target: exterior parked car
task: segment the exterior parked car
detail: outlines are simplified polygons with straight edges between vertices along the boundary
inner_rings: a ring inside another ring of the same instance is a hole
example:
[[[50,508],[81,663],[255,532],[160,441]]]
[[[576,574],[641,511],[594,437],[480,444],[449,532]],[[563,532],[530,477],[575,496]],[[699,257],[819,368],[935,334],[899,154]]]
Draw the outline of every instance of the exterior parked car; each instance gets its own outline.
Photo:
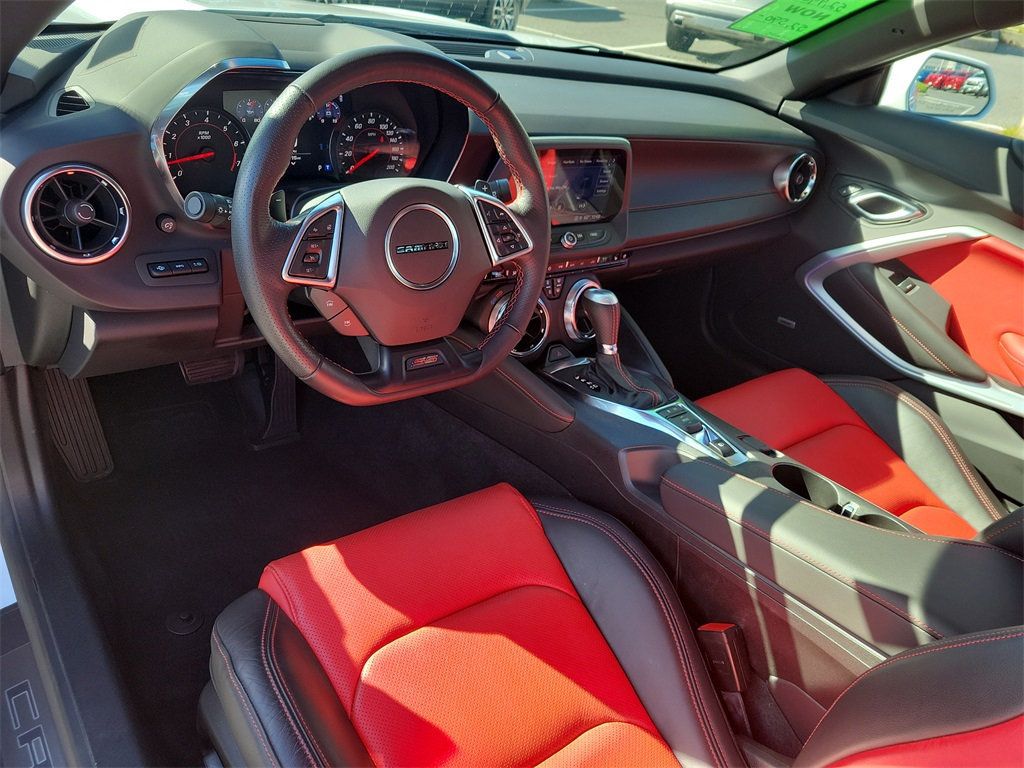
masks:
[[[320,0],[325,3],[350,2],[360,4],[398,8],[451,18],[467,20],[471,23],[494,29],[511,31],[515,29],[521,16],[530,0]]]
[[[754,37],[746,33],[730,29],[730,25],[765,5],[765,0],[666,0],[666,44],[670,49],[683,52],[688,51],[696,39],[711,39],[749,46],[751,42],[763,43],[766,39]]]
[[[990,87],[987,76],[981,72],[966,79],[960,89],[960,93],[967,95],[973,95],[980,98],[989,96]]]

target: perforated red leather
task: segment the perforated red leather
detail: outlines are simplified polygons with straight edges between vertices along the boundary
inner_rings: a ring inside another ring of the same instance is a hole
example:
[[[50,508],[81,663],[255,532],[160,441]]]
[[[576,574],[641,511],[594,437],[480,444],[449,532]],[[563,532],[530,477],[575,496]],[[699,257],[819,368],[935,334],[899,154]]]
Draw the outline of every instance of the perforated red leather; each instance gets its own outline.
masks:
[[[929,534],[972,538],[976,531],[940,499],[883,440],[879,438],[844,400],[823,382],[804,370],[788,369],[761,377],[697,401],[700,406],[895,515],[900,516],[919,509],[907,521]],[[954,527],[951,517],[959,521]]]
[[[510,486],[500,485],[278,560],[268,566],[259,584],[282,607],[308,641],[376,765],[462,765],[539,764],[678,765],[577,594],[547,540],[534,509]]]
[[[937,291],[952,307],[946,331],[952,339],[968,353],[982,368],[1015,384],[1024,385],[1024,359],[1021,341],[1024,333],[1024,250],[993,236],[979,240],[924,250],[902,258],[902,262]]]
[[[973,766],[988,768],[1018,768],[1024,764],[1024,717],[1017,717],[1000,724],[968,732],[884,747],[854,755],[832,764],[832,768],[851,766],[885,766],[891,768],[949,768],[953,766]]]

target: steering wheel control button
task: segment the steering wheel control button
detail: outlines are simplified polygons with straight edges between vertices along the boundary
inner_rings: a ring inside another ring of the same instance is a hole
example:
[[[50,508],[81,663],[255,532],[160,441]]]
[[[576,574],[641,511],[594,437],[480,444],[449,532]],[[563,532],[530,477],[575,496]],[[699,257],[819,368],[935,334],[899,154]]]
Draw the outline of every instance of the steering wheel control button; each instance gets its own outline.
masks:
[[[478,191],[462,188],[474,201],[492,260],[496,264],[504,260],[518,256],[532,250],[533,244],[515,217],[503,204],[492,198],[483,196]]]
[[[292,267],[289,274],[295,277],[303,277],[321,280],[326,278],[328,269],[327,259],[325,255],[331,247],[331,240],[309,240],[302,243],[301,258],[293,262]]]
[[[311,240],[323,238],[330,238],[333,234],[335,229],[336,217],[333,212],[328,212],[319,216],[311,222],[305,231],[303,240]]]
[[[415,290],[428,290],[442,284],[454,270],[459,255],[459,238],[453,222],[443,211],[429,204],[416,204],[403,209],[394,219],[388,229],[385,239],[385,248],[388,267],[395,278],[402,284]]]
[[[368,332],[351,308],[346,307],[332,319],[329,321],[332,327],[339,333],[346,336],[368,336]]]
[[[307,294],[311,302],[325,319],[329,321],[348,308],[347,304],[336,294],[332,291],[315,288],[307,288]]]
[[[344,205],[339,193],[333,193],[305,214],[305,219],[294,240],[281,273],[284,280],[290,283],[309,286],[332,287],[335,280],[338,266],[338,255]]]

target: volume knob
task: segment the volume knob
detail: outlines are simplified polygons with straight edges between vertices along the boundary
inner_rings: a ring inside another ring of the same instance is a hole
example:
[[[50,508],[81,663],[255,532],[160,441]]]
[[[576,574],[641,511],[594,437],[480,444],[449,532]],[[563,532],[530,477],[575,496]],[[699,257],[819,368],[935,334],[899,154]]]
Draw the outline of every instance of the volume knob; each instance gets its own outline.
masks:
[[[567,231],[561,236],[560,241],[561,246],[566,249],[572,249],[579,243],[579,239],[575,233],[571,231]]]

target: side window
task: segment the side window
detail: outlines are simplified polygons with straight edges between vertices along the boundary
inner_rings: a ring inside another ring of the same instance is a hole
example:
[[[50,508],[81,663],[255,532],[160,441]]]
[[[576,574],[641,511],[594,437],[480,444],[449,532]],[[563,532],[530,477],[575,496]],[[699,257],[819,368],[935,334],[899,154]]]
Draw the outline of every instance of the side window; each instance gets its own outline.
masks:
[[[1024,56],[1024,25],[985,33],[949,44],[941,49],[934,49],[909,56],[892,63],[879,105],[953,121],[1024,140]]]

